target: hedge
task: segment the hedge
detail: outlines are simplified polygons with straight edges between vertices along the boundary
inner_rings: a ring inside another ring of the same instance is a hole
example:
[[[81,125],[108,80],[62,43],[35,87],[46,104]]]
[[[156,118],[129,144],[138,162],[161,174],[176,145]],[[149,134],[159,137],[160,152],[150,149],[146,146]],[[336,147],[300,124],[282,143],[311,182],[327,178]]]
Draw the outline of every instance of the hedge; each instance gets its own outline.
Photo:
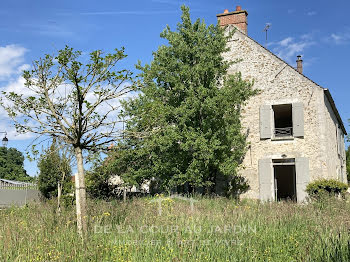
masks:
[[[320,179],[322,180],[317,180],[308,184],[306,190],[310,197],[313,198],[318,197],[324,195],[335,195],[335,196],[339,195],[344,196],[344,195],[348,188],[348,184],[343,183],[334,179]]]

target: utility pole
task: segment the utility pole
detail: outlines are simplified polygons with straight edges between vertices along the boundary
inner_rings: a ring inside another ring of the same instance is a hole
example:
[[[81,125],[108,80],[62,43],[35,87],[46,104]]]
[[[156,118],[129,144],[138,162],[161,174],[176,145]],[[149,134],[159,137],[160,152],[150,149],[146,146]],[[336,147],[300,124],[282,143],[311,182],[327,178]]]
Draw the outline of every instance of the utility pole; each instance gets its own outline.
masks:
[[[270,23],[266,23],[266,25],[263,31],[264,33],[265,31],[266,35],[265,48],[267,48],[268,38],[268,30],[270,29],[271,25]]]

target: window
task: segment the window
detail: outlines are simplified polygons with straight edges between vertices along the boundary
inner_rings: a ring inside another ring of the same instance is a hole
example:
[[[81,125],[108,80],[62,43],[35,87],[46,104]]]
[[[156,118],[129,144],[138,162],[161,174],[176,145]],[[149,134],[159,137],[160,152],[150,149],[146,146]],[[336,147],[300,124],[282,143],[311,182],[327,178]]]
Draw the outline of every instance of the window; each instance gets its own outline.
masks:
[[[280,137],[293,136],[293,129],[292,108],[292,104],[286,104],[284,105],[276,105],[272,106],[274,117],[274,136],[276,137]]]
[[[294,103],[290,104],[263,105],[260,108],[260,138],[263,139],[280,138],[299,137],[304,137],[304,112],[303,103]]]
[[[340,124],[336,124],[336,130],[337,146],[338,154],[341,160],[345,159],[345,150],[344,145],[345,147],[344,140],[344,135],[339,125]]]

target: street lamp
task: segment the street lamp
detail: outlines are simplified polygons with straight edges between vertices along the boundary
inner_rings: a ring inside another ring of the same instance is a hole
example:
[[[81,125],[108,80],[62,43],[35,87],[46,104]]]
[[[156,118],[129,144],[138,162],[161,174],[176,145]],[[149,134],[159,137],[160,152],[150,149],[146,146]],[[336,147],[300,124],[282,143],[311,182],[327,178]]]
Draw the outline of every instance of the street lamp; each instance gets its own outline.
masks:
[[[4,133],[5,135],[3,139],[2,138],[2,143],[3,147],[7,147],[8,142],[8,138],[6,137],[7,133],[8,132],[0,132],[0,133]]]

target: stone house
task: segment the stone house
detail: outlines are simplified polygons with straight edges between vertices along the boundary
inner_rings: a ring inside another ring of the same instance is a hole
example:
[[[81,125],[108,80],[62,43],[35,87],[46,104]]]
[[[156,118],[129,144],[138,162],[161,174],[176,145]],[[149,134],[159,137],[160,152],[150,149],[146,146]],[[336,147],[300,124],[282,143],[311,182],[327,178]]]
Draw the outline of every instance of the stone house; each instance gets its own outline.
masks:
[[[307,184],[312,181],[323,178],[328,179],[336,179],[346,183],[345,152],[344,137],[347,133],[329,90],[318,85],[303,74],[301,56],[297,60],[297,68],[293,67],[248,36],[248,30],[247,11],[243,10],[238,6],[232,13],[227,10],[217,15],[220,25],[225,26],[227,30],[238,29],[228,43],[230,50],[225,55],[225,59],[239,62],[231,66],[229,73],[241,72],[243,79],[254,80],[254,87],[260,90],[259,94],[250,99],[242,111],[242,124],[247,135],[249,147],[241,167],[240,174],[247,179],[251,189],[243,197],[265,200],[290,199],[300,202],[304,201],[307,196],[305,189]]]

